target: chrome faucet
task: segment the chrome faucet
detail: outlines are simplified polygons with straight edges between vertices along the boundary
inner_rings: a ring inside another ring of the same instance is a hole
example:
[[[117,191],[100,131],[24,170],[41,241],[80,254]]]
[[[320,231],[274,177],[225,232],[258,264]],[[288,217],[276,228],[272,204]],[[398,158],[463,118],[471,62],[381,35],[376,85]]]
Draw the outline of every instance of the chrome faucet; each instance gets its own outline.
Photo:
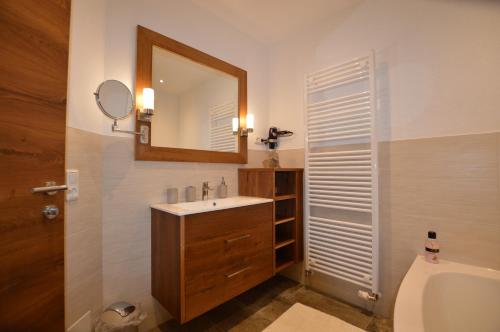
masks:
[[[209,190],[213,190],[214,189],[209,187],[209,182],[207,181],[205,182],[203,182],[202,191],[202,200],[208,200],[209,192]]]

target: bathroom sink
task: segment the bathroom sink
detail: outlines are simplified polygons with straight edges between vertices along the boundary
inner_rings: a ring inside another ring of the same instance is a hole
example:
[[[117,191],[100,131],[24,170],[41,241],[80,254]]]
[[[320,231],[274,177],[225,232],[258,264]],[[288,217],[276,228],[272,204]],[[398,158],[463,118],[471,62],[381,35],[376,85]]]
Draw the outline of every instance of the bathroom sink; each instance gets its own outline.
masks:
[[[237,196],[221,199],[213,199],[204,201],[186,202],[171,204],[163,203],[151,205],[151,208],[167,212],[179,216],[183,216],[193,214],[240,207],[271,202],[273,201],[272,199],[243,196]]]

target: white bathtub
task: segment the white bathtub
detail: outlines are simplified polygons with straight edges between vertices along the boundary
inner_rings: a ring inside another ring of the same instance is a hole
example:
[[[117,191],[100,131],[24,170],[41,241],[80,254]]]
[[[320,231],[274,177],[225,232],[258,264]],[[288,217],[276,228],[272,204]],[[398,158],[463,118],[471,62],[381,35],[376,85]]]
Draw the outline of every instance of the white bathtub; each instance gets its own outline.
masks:
[[[397,295],[394,314],[394,332],[500,332],[500,271],[446,261],[442,261],[438,264],[427,263],[422,256],[417,256],[405,277],[401,285]]]

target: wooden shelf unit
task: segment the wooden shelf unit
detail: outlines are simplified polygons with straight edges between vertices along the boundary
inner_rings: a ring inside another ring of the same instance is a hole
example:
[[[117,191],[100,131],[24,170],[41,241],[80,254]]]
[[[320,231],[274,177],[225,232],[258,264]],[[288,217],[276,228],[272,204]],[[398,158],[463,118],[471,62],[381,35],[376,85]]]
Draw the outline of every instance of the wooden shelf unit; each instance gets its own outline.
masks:
[[[299,168],[241,168],[239,171],[239,195],[246,196],[264,197],[273,199],[273,220],[274,224],[273,237],[273,242],[274,252],[273,256],[274,264],[274,274],[290,266],[303,260],[303,169]]]

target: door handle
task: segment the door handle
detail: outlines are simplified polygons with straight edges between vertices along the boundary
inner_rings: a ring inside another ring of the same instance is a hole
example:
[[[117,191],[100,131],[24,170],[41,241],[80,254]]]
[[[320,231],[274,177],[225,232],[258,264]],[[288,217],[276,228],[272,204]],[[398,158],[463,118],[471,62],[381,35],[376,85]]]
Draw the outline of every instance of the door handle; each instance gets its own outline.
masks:
[[[33,193],[45,193],[48,195],[54,195],[59,191],[64,191],[68,189],[69,188],[65,185],[56,185],[56,182],[52,181],[48,181],[50,182],[46,182],[45,186],[41,187],[35,187],[31,189],[32,194]]]

